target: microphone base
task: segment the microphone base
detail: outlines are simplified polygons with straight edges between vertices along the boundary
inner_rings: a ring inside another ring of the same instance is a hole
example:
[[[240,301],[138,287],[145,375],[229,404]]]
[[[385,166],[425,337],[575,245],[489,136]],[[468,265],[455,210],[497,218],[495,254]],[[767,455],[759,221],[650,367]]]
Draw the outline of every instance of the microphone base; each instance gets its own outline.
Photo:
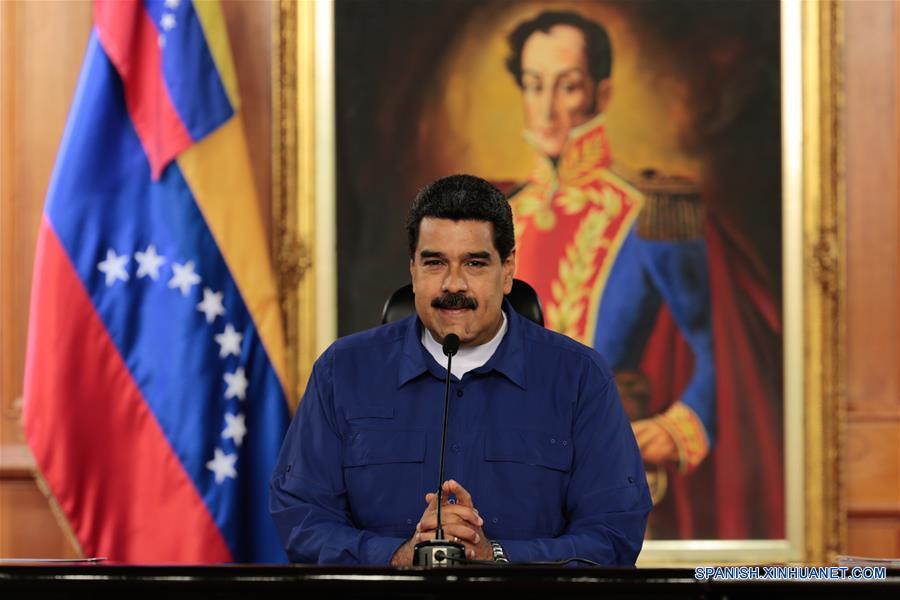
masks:
[[[413,565],[427,567],[427,568],[463,566],[463,562],[466,558],[465,553],[465,548],[462,544],[442,539],[436,539],[418,543],[414,548]]]

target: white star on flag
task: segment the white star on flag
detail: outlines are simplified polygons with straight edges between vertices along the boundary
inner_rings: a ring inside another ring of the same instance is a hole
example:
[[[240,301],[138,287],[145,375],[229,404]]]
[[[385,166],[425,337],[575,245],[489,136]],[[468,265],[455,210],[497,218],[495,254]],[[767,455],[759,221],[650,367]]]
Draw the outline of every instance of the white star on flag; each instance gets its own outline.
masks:
[[[129,260],[128,254],[117,255],[113,249],[108,249],[105,260],[98,263],[97,268],[105,274],[105,280],[106,286],[110,286],[118,280],[127,281],[129,276],[125,269],[125,266]]]
[[[165,7],[172,10],[177,9],[180,3],[180,0],[165,0]]]
[[[222,434],[223,439],[233,439],[237,447],[241,447],[243,438],[246,435],[247,431],[245,423],[245,416],[241,413],[234,415],[227,413],[225,414],[226,426]]]
[[[162,264],[166,262],[165,258],[157,255],[155,246],[151,243],[144,252],[139,251],[135,253],[135,258],[139,264],[137,274],[137,278],[142,278],[147,275],[154,281],[159,278],[159,269]]]
[[[170,13],[165,13],[161,18],[160,24],[163,29],[168,32],[176,26],[176,22],[174,14]]]
[[[216,317],[225,314],[225,309],[223,305],[223,292],[215,292],[208,288],[204,288],[203,292],[204,296],[202,302],[197,305],[197,310],[204,313],[206,318],[207,323],[212,323]]]
[[[220,448],[216,448],[214,458],[206,463],[206,467],[215,473],[215,479],[217,484],[221,484],[227,477],[233,479],[237,477],[237,472],[235,468],[235,464],[238,457],[237,454],[225,454]]]
[[[236,331],[233,326],[229,323],[226,327],[223,333],[214,336],[215,341],[220,345],[219,357],[222,358],[232,354],[236,356],[240,356],[240,346],[242,339],[242,334]]]
[[[246,395],[246,391],[248,384],[243,368],[239,367],[234,373],[226,372],[223,377],[227,385],[224,398],[228,399],[236,397],[240,400],[244,400]]]
[[[194,266],[193,261],[189,261],[183,265],[176,263],[172,265],[174,273],[167,286],[171,289],[179,288],[183,296],[187,297],[192,286],[200,283],[201,279],[194,271]]]

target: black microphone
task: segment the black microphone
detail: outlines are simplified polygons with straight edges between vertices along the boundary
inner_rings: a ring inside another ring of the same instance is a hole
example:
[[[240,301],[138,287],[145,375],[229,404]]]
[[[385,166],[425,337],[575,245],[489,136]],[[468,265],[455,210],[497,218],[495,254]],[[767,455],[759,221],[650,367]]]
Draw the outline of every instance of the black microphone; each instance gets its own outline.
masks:
[[[445,447],[448,427],[449,405],[449,395],[451,379],[451,371],[452,357],[457,353],[460,343],[459,337],[455,334],[451,333],[444,337],[442,348],[443,352],[448,358],[445,385],[443,427],[441,442],[440,463],[437,498],[437,526],[435,539],[418,543],[415,547],[413,564],[418,566],[435,567],[444,567],[465,561],[465,548],[461,543],[445,540],[442,525],[441,514],[444,474]]]

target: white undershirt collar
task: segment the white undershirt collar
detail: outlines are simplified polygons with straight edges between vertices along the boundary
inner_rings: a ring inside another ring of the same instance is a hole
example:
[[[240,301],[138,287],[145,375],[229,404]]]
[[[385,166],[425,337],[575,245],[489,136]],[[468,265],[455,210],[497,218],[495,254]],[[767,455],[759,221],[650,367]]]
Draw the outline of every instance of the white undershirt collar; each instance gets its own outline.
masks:
[[[508,328],[505,312],[501,310],[502,324],[498,331],[490,341],[474,347],[461,347],[452,360],[451,373],[459,379],[466,373],[484,365],[493,355],[499,346]],[[442,345],[437,342],[427,329],[422,327],[421,342],[425,348],[442,368],[446,369],[447,357],[443,354]]]

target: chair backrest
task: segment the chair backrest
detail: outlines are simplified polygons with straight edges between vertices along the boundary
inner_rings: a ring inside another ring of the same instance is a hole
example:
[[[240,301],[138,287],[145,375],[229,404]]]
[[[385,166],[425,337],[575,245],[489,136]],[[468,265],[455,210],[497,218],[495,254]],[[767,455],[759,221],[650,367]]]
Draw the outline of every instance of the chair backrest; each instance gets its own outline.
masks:
[[[518,279],[514,279],[511,291],[506,297],[515,310],[524,317],[542,326],[544,325],[542,308],[538,297],[534,289],[527,283]],[[382,313],[382,324],[389,323],[406,317],[415,313],[415,302],[411,284],[407,284],[394,292],[386,301]]]

